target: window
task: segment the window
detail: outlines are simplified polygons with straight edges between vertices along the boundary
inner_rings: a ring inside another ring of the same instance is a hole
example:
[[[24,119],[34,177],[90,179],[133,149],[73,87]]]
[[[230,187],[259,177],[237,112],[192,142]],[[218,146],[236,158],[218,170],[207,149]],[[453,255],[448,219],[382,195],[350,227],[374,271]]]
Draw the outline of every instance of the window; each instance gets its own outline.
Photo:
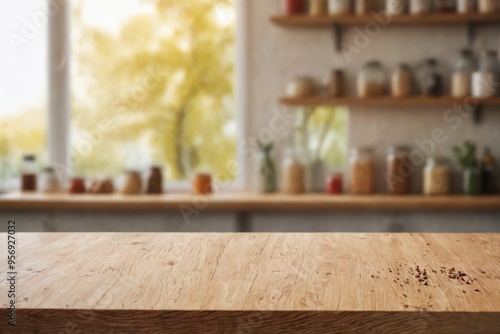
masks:
[[[11,179],[17,176],[22,156],[26,154],[36,154],[40,165],[47,164],[46,136],[47,132],[47,39],[48,23],[47,8],[41,5],[36,0],[25,0],[21,1],[0,1],[0,35],[5,38],[0,38],[0,72],[2,76],[0,90],[1,94],[0,119],[0,180]]]
[[[72,0],[71,5],[71,145],[73,173],[87,176],[116,175],[127,169],[145,170],[151,163],[164,166],[168,181],[181,181],[187,179],[192,170],[202,169],[214,172],[223,169],[236,158],[236,132],[234,87],[235,57],[236,11],[232,1],[195,0],[189,1],[157,0]]]

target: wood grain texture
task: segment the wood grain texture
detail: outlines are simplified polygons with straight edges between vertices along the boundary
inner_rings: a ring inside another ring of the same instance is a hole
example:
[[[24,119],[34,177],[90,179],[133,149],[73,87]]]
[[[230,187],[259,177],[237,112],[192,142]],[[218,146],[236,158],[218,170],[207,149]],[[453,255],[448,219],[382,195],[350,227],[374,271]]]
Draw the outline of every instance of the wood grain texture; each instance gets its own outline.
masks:
[[[354,196],[350,195],[332,196],[323,194],[291,195],[280,194],[262,195],[251,193],[229,193],[216,194],[208,196],[196,196],[185,193],[174,193],[162,195],[125,196],[119,195],[73,195],[13,194],[0,196],[0,211],[32,210],[41,211],[73,210],[78,211],[90,210],[95,211],[173,211],[188,213],[198,213],[204,211],[267,211],[271,212],[330,211],[500,211],[500,196],[443,196],[429,197],[417,195],[401,196],[376,195],[366,196]]]
[[[18,234],[17,330],[23,333],[338,333],[498,333],[500,328],[500,234],[137,234]],[[0,265],[3,280],[0,289],[0,318],[5,319],[7,302],[5,278],[6,266],[3,260]],[[471,285],[448,276],[449,268],[466,273],[471,280]],[[428,273],[428,285],[418,281],[414,271],[417,266]],[[15,332],[0,322],[1,333]],[[6,247],[4,241],[0,245],[0,254],[6,254]]]
[[[431,13],[426,15],[395,15],[388,19],[382,16],[382,22],[388,22],[389,25],[432,25],[455,24],[478,23],[496,23],[500,22],[500,13],[484,14],[476,13],[466,14],[444,13]],[[275,16],[270,19],[275,24],[287,27],[327,27],[336,24],[343,26],[363,25],[372,22],[378,22],[375,16],[369,15],[329,15],[321,16],[295,15],[293,16]]]
[[[341,105],[348,106],[363,106],[367,107],[374,106],[395,106],[403,107],[408,106],[412,107],[417,106],[435,106],[452,107],[455,105],[467,105],[481,104],[487,106],[500,106],[500,98],[498,97],[483,99],[444,97],[419,97],[397,98],[388,96],[373,98],[343,97],[333,98],[317,96],[319,97],[293,98],[284,97],[279,100],[281,104],[292,106],[337,106]],[[393,109],[397,111],[402,109]]]

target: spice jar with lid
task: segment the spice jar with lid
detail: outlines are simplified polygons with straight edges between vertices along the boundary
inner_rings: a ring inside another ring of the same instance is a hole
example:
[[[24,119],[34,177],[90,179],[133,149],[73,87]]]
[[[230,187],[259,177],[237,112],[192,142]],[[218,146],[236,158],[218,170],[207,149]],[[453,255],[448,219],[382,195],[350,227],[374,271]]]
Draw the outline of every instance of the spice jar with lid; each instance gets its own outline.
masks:
[[[38,169],[36,161],[36,157],[33,155],[25,155],[22,160],[21,169],[21,191],[26,192],[32,192],[37,191],[37,179]]]
[[[393,97],[407,97],[411,95],[413,90],[413,80],[411,70],[409,66],[405,64],[400,64],[393,73],[391,79],[391,93]]]
[[[314,16],[328,15],[328,0],[309,0],[309,15]]]
[[[473,73],[472,80],[472,96],[479,98],[485,98],[492,97],[497,95],[498,67],[497,51],[483,51],[479,60],[479,66],[478,70]]]
[[[429,157],[424,171],[424,195],[445,195],[450,194],[451,190],[451,169],[448,160],[441,157]]]
[[[339,97],[344,96],[345,92],[345,79],[343,71],[339,70],[336,70],[332,71],[329,77],[327,84],[327,96],[330,97]]]
[[[410,191],[411,177],[414,172],[414,169],[409,158],[410,151],[409,147],[403,146],[390,147],[387,158],[387,172],[386,176],[388,193],[394,195],[399,195],[408,194]]]
[[[315,95],[317,91],[317,87],[315,82],[312,78],[304,77],[298,77],[288,83],[286,90],[287,97],[294,98],[310,97]]]
[[[163,181],[162,168],[159,166],[152,166],[150,172],[150,174],[148,180],[146,193],[149,194],[162,194],[163,192]]]
[[[451,84],[451,95],[458,98],[461,97],[466,97],[471,95],[471,87],[472,73],[475,69],[475,61],[471,50],[465,49],[460,52],[459,56],[454,65],[453,70]]]
[[[40,178],[40,191],[44,193],[56,193],[60,191],[60,184],[56,174],[54,168],[50,167],[46,167],[48,168],[44,168]]]
[[[436,12],[455,12],[457,3],[456,0],[435,0],[435,8]]]
[[[375,191],[375,165],[373,155],[373,150],[370,148],[356,148],[351,150],[349,161],[349,169],[350,173],[349,190],[351,194],[360,195],[364,195],[373,194]]]
[[[352,0],[329,0],[329,13],[335,15],[341,15],[350,14],[352,11]]]
[[[418,77],[419,87],[422,95],[427,96],[441,96],[443,93],[443,79],[441,75],[438,71],[438,62],[433,58],[429,58],[424,61],[421,65],[418,71]]]
[[[282,171],[283,175],[282,184],[283,192],[292,195],[301,194],[305,193],[306,181],[306,172],[305,165],[301,161],[296,150],[292,149],[288,150],[282,163]]]
[[[355,13],[358,15],[369,15],[370,13],[376,9],[376,1],[374,0],[355,0]]]
[[[404,14],[407,10],[406,6],[408,2],[407,0],[386,0],[386,12],[392,15],[399,15]]]
[[[429,13],[431,10],[431,1],[429,0],[409,0],[409,11],[411,15],[421,15]]]
[[[362,98],[373,97],[379,97],[384,95],[386,80],[385,74],[380,62],[376,61],[371,61],[366,63],[358,75],[357,87],[358,89],[358,97]]]
[[[498,0],[478,0],[478,12],[481,13],[492,13],[497,12],[500,8],[500,4]]]
[[[121,192],[122,194],[127,195],[137,195],[142,193],[142,180],[141,175],[138,171],[130,170],[125,173],[125,177],[123,186]]]
[[[302,14],[305,12],[306,6],[306,0],[283,0],[283,10],[285,15],[293,15]]]
[[[467,14],[474,13],[476,9],[475,6],[476,8],[475,4],[478,2],[475,0],[457,0],[457,13],[462,14]]]

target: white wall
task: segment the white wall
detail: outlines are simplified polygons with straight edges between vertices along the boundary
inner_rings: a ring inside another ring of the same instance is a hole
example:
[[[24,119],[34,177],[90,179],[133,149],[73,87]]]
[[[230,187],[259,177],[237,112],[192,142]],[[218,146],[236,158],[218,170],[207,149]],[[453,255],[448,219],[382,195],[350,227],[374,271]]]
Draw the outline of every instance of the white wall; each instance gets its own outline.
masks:
[[[268,18],[280,12],[281,0],[247,0],[248,22],[247,32],[248,50],[247,84],[248,88],[248,136],[257,136],[262,128],[268,126],[273,109],[281,107],[276,100],[282,95],[287,81],[298,75],[309,75],[322,80],[332,68],[344,69],[349,83],[350,94],[354,94],[356,72],[367,60],[378,59],[385,65],[388,73],[400,62],[404,61],[413,66],[426,57],[436,57],[442,62],[444,71],[448,72],[454,56],[459,49],[466,46],[466,27],[462,25],[450,26],[413,26],[405,27],[389,25],[381,30],[379,35],[371,39],[370,43],[348,62],[343,54],[334,50],[332,30],[325,28],[315,28],[307,29],[285,28],[273,25]],[[350,109],[349,138],[350,147],[369,145],[375,146],[379,168],[379,175],[383,175],[386,150],[389,145],[400,144],[411,145],[416,148],[415,141],[430,138],[433,128],[443,128],[448,138],[444,143],[436,146],[435,153],[451,156],[450,146],[462,143],[467,138],[479,143],[481,155],[483,146],[489,146],[500,161],[500,148],[493,144],[500,142],[500,109],[491,108],[486,110],[483,122],[479,125],[474,125],[471,119],[464,119],[460,127],[455,130],[443,119],[444,113],[450,108],[438,107],[432,108],[410,107],[403,108],[393,107],[354,107]],[[477,28],[474,49],[478,51],[486,48],[499,50],[500,46],[500,27],[496,25],[484,25]],[[357,34],[354,27],[344,29],[343,41],[353,46]],[[421,192],[421,172],[417,172],[413,187],[414,192]],[[380,177],[377,191],[384,191],[384,179]],[[459,191],[461,182],[456,182],[455,189]],[[253,173],[249,170],[250,181],[254,179]],[[359,26],[363,31],[366,27]]]

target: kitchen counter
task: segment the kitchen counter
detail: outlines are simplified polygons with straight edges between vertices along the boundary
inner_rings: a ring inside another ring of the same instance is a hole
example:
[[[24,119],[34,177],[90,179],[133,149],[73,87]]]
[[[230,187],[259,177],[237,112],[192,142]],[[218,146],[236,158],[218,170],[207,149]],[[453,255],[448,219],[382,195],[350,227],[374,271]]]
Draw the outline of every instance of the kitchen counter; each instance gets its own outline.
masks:
[[[22,234],[17,234],[17,327],[20,332],[60,333],[64,331],[74,333],[323,333],[329,332],[354,333],[497,333],[500,326],[500,234]],[[2,234],[0,245],[2,281],[0,288],[1,325],[2,333],[14,333],[11,327],[6,327],[7,291],[6,234]]]
[[[235,192],[228,192],[205,196],[197,196],[187,193],[170,193],[163,195],[148,195],[134,196],[112,195],[80,195],[58,194],[54,195],[36,194],[9,194],[0,196],[0,211],[24,210],[43,211],[59,210],[74,211],[82,210],[105,211],[186,211],[190,212],[211,211],[251,212],[260,211],[284,212],[351,211],[487,211],[496,212],[500,211],[500,196],[424,196],[420,195],[398,196],[380,195],[362,196],[344,195],[334,196],[322,194],[291,195],[277,194],[264,195],[251,193]]]

